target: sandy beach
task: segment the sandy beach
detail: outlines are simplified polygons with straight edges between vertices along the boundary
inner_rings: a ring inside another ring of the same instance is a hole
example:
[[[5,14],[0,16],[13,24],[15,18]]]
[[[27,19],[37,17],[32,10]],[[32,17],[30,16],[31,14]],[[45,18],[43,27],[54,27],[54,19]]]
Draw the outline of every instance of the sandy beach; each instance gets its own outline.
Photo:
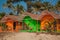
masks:
[[[0,33],[0,40],[60,40],[60,35],[54,35],[42,33],[37,33],[39,34],[33,33],[23,32],[19,32],[17,33]]]

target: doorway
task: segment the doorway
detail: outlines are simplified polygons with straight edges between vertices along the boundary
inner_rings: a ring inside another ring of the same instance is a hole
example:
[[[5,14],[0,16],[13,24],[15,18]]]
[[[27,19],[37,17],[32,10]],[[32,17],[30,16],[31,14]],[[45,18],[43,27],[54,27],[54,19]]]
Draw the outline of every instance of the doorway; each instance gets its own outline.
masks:
[[[17,29],[16,28],[16,22],[13,22],[13,30]]]

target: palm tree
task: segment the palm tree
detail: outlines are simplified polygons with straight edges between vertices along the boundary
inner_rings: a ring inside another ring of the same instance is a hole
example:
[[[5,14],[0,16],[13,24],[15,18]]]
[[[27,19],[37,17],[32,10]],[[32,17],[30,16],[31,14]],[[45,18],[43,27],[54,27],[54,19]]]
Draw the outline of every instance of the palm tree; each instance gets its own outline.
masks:
[[[27,5],[27,11],[30,12],[31,12],[32,1],[35,1],[33,0],[23,0]]]
[[[17,16],[20,12],[21,15],[24,11],[24,9],[22,5],[17,4],[17,6],[15,6],[15,11],[17,11]]]
[[[27,3],[27,11],[30,12],[33,10],[30,8],[35,6],[35,8],[37,8],[40,9],[38,8],[41,3],[39,2],[42,0],[38,0],[38,3],[37,0],[22,0]],[[33,1],[33,2],[32,3],[32,1]],[[35,3],[34,4],[34,2],[35,2]]]
[[[33,2],[29,1],[25,3],[27,3],[27,11],[30,12],[31,12],[31,9],[32,3]]]
[[[42,4],[42,3],[38,1],[35,2],[35,4],[34,2],[32,6],[38,9],[36,10],[38,10],[41,8]]]
[[[56,5],[56,8],[59,12],[60,10],[60,1],[58,1]]]
[[[12,0],[7,0],[6,3],[3,4],[3,8],[9,8],[13,10],[15,9],[13,5]]]
[[[50,5],[51,6],[49,2],[45,2],[43,3],[44,7],[45,10],[49,10]]]
[[[44,5],[40,2],[42,1],[37,1],[33,3],[32,6],[32,12],[35,14],[39,14],[43,6]]]
[[[17,4],[17,6],[14,6],[13,3],[16,3],[20,1],[18,0],[7,0],[7,1],[4,5],[3,3],[3,7],[7,7],[13,10],[14,12],[17,11],[17,16],[20,12],[21,14],[24,10],[22,5]]]
[[[54,12],[59,14],[60,12],[60,0],[58,0],[58,1],[54,7]]]

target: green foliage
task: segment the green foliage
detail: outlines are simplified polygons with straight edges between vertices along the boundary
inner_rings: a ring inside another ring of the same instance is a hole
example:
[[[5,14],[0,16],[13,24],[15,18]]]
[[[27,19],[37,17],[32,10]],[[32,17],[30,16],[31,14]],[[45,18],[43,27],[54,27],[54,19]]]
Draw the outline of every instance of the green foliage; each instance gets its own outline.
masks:
[[[2,18],[5,14],[3,11],[1,14],[0,12],[0,16],[2,16]]]
[[[7,25],[4,23],[0,23],[0,26],[2,26],[2,29],[3,31],[7,29]]]
[[[42,2],[44,3],[40,2],[43,0],[7,0],[6,5],[6,7],[14,9],[13,10],[14,12],[15,6],[11,4],[13,4],[23,1],[27,4],[27,10],[28,12],[32,12],[31,6],[32,7],[33,7],[37,9],[38,11],[42,10],[41,11],[47,10],[50,11],[54,10],[52,11],[57,10],[59,9],[60,11],[59,7],[60,9],[60,2],[59,0],[55,6],[51,5],[51,3],[47,2]],[[18,15],[19,11],[21,11],[22,10],[23,12],[24,10],[21,9],[23,8],[24,9],[23,7],[16,7],[18,10],[16,10]],[[32,2],[33,1],[35,2]],[[34,10],[35,10],[35,9],[34,8]],[[22,12],[20,12],[20,13],[21,13]]]
[[[21,1],[19,0],[7,0],[7,3],[15,3]]]
[[[1,13],[0,14],[0,19],[2,19],[5,15],[5,13],[3,12]]]
[[[36,32],[40,31],[40,21],[35,20],[30,17],[31,16],[26,16],[23,20],[23,21],[30,29],[27,31],[32,32]]]
[[[56,6],[60,7],[60,1],[58,1],[56,5]]]

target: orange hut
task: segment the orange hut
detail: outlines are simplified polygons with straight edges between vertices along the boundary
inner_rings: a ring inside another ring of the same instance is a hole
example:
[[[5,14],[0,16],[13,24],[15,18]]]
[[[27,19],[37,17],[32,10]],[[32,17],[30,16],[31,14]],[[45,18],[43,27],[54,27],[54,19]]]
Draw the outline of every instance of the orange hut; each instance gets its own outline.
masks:
[[[58,32],[60,32],[60,20],[59,22],[60,18],[60,14],[55,14],[57,13],[47,11],[43,11],[40,15],[41,25],[41,30],[45,30],[50,29],[51,31],[56,30]]]
[[[22,20],[21,22],[22,18],[21,20],[19,16],[9,15],[7,15],[2,18],[1,23],[5,23],[7,27],[7,29],[6,30],[10,32],[12,32],[16,31],[16,32],[22,29]]]

